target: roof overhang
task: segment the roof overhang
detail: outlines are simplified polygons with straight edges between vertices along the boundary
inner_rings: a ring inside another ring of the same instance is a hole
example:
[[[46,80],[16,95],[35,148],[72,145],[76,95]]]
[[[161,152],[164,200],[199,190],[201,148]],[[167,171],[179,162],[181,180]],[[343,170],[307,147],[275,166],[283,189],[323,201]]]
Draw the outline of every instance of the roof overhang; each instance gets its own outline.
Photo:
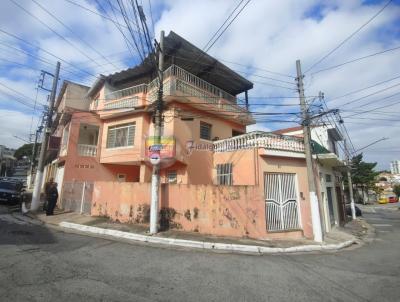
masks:
[[[165,54],[164,61],[164,70],[173,64],[178,66],[225,91],[232,95],[236,95],[253,88],[253,83],[249,81],[200,49],[172,31],[164,39]],[[107,76],[106,80],[112,85],[121,89],[130,86],[137,81],[137,83],[149,82],[157,75],[151,57],[155,54],[151,54],[141,64],[135,67]]]

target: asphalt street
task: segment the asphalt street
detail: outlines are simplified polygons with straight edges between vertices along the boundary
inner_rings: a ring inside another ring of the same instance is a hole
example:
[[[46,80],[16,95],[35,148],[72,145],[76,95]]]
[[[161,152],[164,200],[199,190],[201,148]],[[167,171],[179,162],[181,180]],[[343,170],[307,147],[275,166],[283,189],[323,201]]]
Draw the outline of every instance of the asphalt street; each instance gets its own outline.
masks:
[[[376,238],[360,247],[332,253],[253,256],[156,247],[120,242],[63,232],[38,224],[33,224],[17,213],[11,215],[8,208],[0,207],[0,301],[224,301],[400,301],[400,211],[377,206],[368,208],[363,217],[376,228]]]

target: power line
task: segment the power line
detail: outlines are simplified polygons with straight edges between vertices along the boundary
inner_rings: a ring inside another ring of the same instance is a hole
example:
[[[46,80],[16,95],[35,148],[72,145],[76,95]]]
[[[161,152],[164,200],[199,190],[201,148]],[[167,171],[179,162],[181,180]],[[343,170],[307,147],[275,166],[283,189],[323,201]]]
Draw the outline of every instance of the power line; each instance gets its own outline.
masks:
[[[353,37],[371,22],[386,9],[386,7],[394,0],[390,0],[385,3],[383,7],[379,9],[377,13],[376,13],[355,31],[341,42],[339,44],[320,59],[309,68],[305,71],[305,73],[309,72],[312,69],[319,64],[343,45]]]
[[[400,78],[400,76],[396,76],[396,77],[386,80],[382,81],[372,85],[356,90],[350,92],[343,95],[332,98],[326,101],[329,102],[330,102],[334,100],[348,96],[352,94],[353,94],[369,89],[380,85],[394,80]]]
[[[266,79],[283,83],[288,84],[294,85],[294,82],[291,82],[274,78],[261,75],[257,74],[251,73],[247,71],[238,70],[230,68],[232,70],[239,73],[246,74],[250,76],[252,76]],[[213,64],[209,64],[201,62],[196,62],[195,60],[189,59],[182,57],[174,55],[170,55],[166,54],[165,55],[173,58],[177,58],[186,61],[195,62],[200,65],[209,66],[214,66]],[[215,72],[210,71],[209,73],[218,73],[214,71]]]
[[[205,45],[202,50],[204,51],[209,45],[212,41],[217,35],[219,32],[225,25],[235,12],[240,6],[244,1],[245,0],[241,0],[235,7],[233,10],[221,25],[214,34]],[[207,52],[206,50],[205,52]]]
[[[97,64],[97,62],[95,61],[89,56],[84,52],[74,45],[75,44],[71,42],[62,35],[60,34],[51,27],[44,22],[39,18],[27,10],[19,4],[14,0],[9,0],[22,10],[27,14],[36,20],[52,32],[67,43],[75,49],[80,53],[90,60]]]
[[[312,75],[314,75],[318,73],[326,71],[340,67],[348,64],[352,63],[368,58],[373,57],[377,55],[400,49],[400,46],[393,48],[378,52],[368,55],[361,57],[348,61],[332,66],[322,69],[312,73]]]
[[[47,54],[51,56],[76,69],[77,70],[81,71],[81,72],[93,77],[97,79],[99,77],[89,72],[88,71],[76,66],[75,64],[70,63],[56,55],[44,49],[39,46],[32,43],[24,39],[17,36],[2,29],[0,29],[0,32],[7,35],[28,45],[42,51]]]
[[[117,24],[122,27],[126,27],[126,25],[119,23],[115,21],[110,17],[106,14],[106,15],[101,14],[98,12],[88,8],[80,4],[75,2],[76,1],[68,0],[63,0],[82,9],[87,11],[91,13],[99,16],[106,20],[107,20],[113,23],[113,24]],[[101,7],[97,1],[95,0],[97,4]],[[102,10],[106,12],[104,9]]]
[[[243,10],[250,2],[252,0],[248,0],[236,14],[232,19],[218,35],[214,40],[207,48],[205,46],[203,49],[204,51],[198,56],[195,63],[191,65],[193,65],[196,64],[198,60],[200,60],[204,55],[204,54],[208,52],[212,47],[219,39],[222,35],[230,26],[235,20]],[[238,8],[241,4],[242,4],[244,0],[241,0],[237,7],[234,9],[234,13]],[[229,20],[233,13],[233,11],[231,15],[229,15],[229,16],[224,23],[225,24],[227,20]],[[219,28],[217,32],[220,30]],[[206,44],[209,44],[210,40],[209,42]],[[213,38],[215,36],[214,34]],[[206,48],[205,51],[204,48],[205,48]]]
[[[354,100],[352,100],[346,103],[339,105],[341,106],[345,106],[350,104],[354,104],[354,103],[369,97],[386,91],[395,87],[400,86],[400,83],[393,85],[389,87],[382,89],[372,93],[365,96],[363,96]],[[398,94],[399,93],[397,93],[385,98],[382,99],[385,99]],[[366,105],[365,103],[364,106]],[[380,100],[382,100],[381,98]]]
[[[215,57],[218,61],[223,62],[230,64],[231,64],[244,67],[262,71],[284,77],[295,79],[295,77],[293,76],[278,72],[270,70],[265,68],[257,67],[250,65],[246,65],[246,64],[229,61],[221,58]],[[198,54],[197,52],[189,50],[181,49],[179,50],[181,51],[192,54]],[[166,45],[165,47],[172,50],[176,50],[174,49],[176,48],[170,47]],[[199,63],[198,61],[198,64],[208,65],[211,66],[211,64]]]
[[[63,22],[52,13],[35,0],[31,0],[44,11],[52,17],[62,25],[70,32],[80,41],[83,43],[93,51],[100,56],[105,60],[116,68],[118,67],[111,62],[105,57],[99,51],[93,47],[88,43],[77,35],[75,33],[72,29]],[[98,63],[98,62],[92,59],[93,61],[91,62],[96,62],[97,65]]]

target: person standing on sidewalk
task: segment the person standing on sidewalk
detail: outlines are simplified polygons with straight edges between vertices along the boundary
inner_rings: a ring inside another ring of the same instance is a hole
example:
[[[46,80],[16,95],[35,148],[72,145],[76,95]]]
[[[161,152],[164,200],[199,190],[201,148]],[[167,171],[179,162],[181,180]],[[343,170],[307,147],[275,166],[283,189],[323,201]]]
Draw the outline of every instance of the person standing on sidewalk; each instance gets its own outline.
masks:
[[[53,182],[48,192],[48,203],[46,213],[47,216],[52,215],[54,215],[54,209],[56,205],[58,197],[57,183]]]
[[[43,211],[47,211],[48,206],[49,202],[49,191],[51,188],[54,182],[54,178],[50,178],[48,182],[45,183],[44,191],[45,195],[45,200],[43,204]]]

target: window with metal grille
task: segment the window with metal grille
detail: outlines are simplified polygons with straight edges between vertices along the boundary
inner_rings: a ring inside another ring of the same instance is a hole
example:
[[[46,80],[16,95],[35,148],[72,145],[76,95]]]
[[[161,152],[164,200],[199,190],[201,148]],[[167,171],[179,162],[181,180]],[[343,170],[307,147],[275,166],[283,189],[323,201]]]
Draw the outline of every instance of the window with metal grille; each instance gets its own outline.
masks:
[[[231,185],[233,184],[232,171],[232,163],[228,163],[224,164],[217,164],[216,168],[217,170],[217,184],[220,185]]]
[[[108,129],[107,138],[107,148],[112,148],[123,147],[132,146],[134,145],[135,127],[135,123],[130,123],[126,124],[123,124],[109,127]]]
[[[177,182],[177,171],[168,171],[167,176],[167,182],[172,184],[176,184]]]
[[[331,182],[332,180],[332,178],[330,174],[326,174],[325,178],[326,182]]]
[[[211,131],[212,125],[201,121],[200,124],[200,138],[203,139],[207,140],[211,140]]]

